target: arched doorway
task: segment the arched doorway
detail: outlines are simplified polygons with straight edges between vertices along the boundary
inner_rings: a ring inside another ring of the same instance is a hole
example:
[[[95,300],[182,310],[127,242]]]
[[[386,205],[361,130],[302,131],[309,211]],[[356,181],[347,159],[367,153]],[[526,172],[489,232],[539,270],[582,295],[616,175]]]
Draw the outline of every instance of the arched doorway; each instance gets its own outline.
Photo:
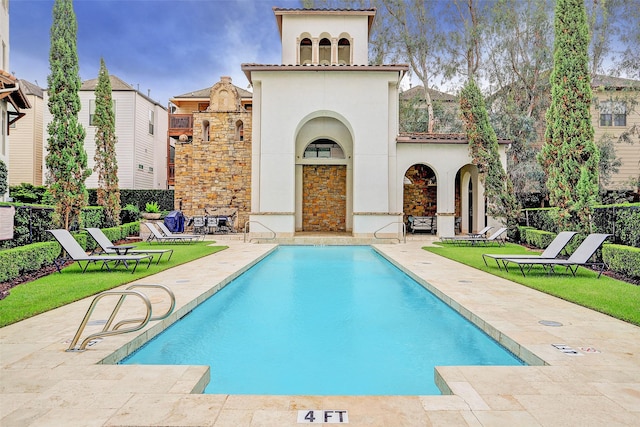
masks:
[[[427,165],[421,164],[414,164],[405,172],[403,190],[403,211],[406,219],[409,215],[416,217],[426,216],[435,218],[437,210],[437,178],[433,169]]]
[[[333,232],[345,232],[352,230],[352,188],[353,184],[352,163],[353,143],[352,134],[342,117],[332,112],[324,111],[315,114],[299,126],[296,137],[296,210],[295,215],[296,231]]]

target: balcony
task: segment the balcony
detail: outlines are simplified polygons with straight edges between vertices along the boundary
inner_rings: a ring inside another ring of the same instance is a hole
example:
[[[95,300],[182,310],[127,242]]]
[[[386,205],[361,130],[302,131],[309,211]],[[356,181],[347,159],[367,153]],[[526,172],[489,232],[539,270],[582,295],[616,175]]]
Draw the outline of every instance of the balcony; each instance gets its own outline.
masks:
[[[169,124],[168,128],[169,136],[176,137],[184,134],[188,136],[192,136],[193,132],[193,114],[169,114]]]

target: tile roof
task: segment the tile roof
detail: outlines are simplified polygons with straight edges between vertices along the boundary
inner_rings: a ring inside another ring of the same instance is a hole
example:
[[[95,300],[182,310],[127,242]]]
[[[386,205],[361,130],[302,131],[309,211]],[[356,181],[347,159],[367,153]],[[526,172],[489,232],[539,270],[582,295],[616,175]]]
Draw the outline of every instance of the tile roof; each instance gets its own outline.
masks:
[[[357,71],[387,71],[401,72],[401,76],[409,70],[409,64],[395,64],[373,65],[315,65],[311,64],[307,65],[279,64],[267,64],[245,63],[240,65],[247,78],[251,83],[251,72],[254,71],[315,71],[348,71],[352,72]]]
[[[601,75],[597,74],[592,80],[591,83],[592,87],[599,87],[601,86],[607,88],[617,88],[621,89],[626,88],[635,88],[640,89],[640,81],[631,79],[609,76]]]
[[[425,144],[429,143],[434,144],[467,144],[468,142],[466,134],[459,133],[451,134],[425,133],[400,133],[396,139],[396,143],[414,143]],[[498,138],[498,144],[510,144],[511,140],[502,139]]]

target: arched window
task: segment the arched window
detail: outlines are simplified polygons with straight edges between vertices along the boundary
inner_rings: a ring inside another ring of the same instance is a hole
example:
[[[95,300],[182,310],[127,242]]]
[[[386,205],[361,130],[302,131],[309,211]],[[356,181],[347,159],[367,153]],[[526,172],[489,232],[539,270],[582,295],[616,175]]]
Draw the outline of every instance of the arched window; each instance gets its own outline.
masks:
[[[319,65],[331,65],[331,43],[329,39],[324,38],[319,41]]]
[[[300,43],[300,64],[303,65],[312,64],[312,41],[308,38],[304,38]]]
[[[338,63],[341,65],[350,65],[351,60],[350,45],[349,40],[345,38],[341,38],[338,43]]]
[[[236,121],[236,140],[239,141],[244,141],[244,132],[243,123],[242,121],[238,121],[237,123]]]
[[[202,125],[202,140],[205,141],[209,141],[210,139],[210,124],[208,120],[203,120]]]
[[[303,158],[323,158],[344,159],[345,157],[344,153],[341,147],[336,143],[328,139],[319,139],[306,146]]]

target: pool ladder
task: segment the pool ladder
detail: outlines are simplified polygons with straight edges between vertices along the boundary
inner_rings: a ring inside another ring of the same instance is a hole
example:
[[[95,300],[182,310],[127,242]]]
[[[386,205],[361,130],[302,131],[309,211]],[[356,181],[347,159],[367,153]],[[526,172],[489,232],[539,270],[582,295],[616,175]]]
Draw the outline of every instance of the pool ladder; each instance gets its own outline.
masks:
[[[88,344],[92,341],[102,337],[117,335],[136,331],[141,329],[147,325],[150,321],[162,320],[169,316],[173,311],[175,307],[175,295],[168,287],[158,284],[133,284],[124,290],[118,291],[105,291],[95,296],[80,325],[69,347],[66,352],[80,352],[85,351]],[[120,297],[106,323],[101,331],[88,335],[77,348],[76,346],[98,302],[104,297],[120,295]],[[141,299],[145,306],[146,312],[145,316],[141,318],[126,319],[119,322],[112,328],[110,328],[127,296],[135,296]],[[161,289],[167,292],[170,298],[171,302],[169,309],[161,315],[152,317],[152,306],[151,302],[147,296],[141,292],[132,289],[135,288],[156,288]],[[120,329],[122,325],[137,324],[131,327]]]
[[[382,227],[374,232],[374,238],[379,239],[397,239],[399,244],[403,242],[406,243],[406,224],[401,221],[396,221],[388,224]],[[378,236],[378,232],[383,230],[392,225],[397,225],[402,225],[399,228],[398,235],[399,237],[384,237]]]

